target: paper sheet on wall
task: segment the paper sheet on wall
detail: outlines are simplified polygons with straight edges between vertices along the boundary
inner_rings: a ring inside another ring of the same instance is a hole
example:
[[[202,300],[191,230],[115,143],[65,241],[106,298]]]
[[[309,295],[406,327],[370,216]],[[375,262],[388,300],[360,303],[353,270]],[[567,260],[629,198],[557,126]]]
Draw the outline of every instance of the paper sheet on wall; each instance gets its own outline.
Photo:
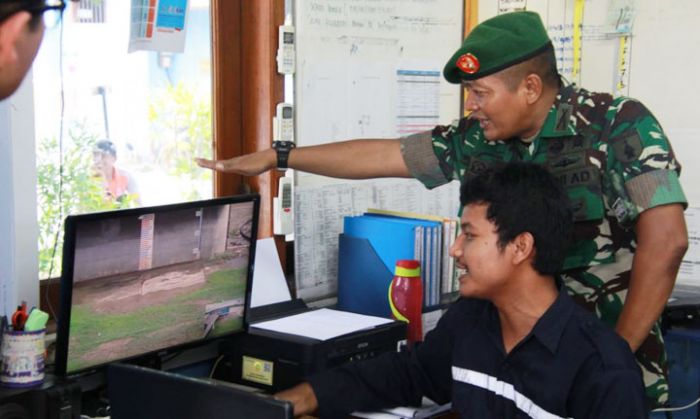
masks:
[[[609,32],[620,35],[631,35],[636,11],[636,0],[611,0],[609,5],[606,26]]]
[[[459,185],[456,181],[429,191],[415,179],[383,179],[381,180],[355,181],[317,186],[308,185],[295,187],[296,216],[295,221],[295,278],[298,297],[309,300],[318,299],[334,295],[337,291],[338,237],[342,230],[344,216],[361,214],[369,208],[374,208],[415,212],[450,217],[457,216],[459,204]]]
[[[688,234],[689,246],[681,264],[677,278],[677,284],[690,285],[696,286],[700,288],[700,208],[688,208],[685,212],[685,216]]]
[[[459,115],[459,90],[445,81],[441,74],[445,61],[462,42],[462,4],[451,0],[358,0],[350,2],[311,0],[298,0],[296,4],[297,42],[297,72],[295,80],[296,130],[298,147],[357,138],[393,138],[411,131],[430,129],[437,123],[449,123]],[[411,104],[421,109],[411,109]]]
[[[527,6],[527,0],[498,0],[498,14],[509,13],[509,12],[526,10]]]
[[[189,0],[131,0],[131,22],[128,52],[143,50],[177,53],[184,53],[185,41],[186,19]]]

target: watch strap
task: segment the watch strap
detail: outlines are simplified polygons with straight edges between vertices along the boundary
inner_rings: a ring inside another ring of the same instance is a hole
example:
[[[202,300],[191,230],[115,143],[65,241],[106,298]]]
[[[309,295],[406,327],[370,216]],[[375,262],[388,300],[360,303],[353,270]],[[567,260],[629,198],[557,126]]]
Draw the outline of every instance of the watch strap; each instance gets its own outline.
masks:
[[[277,169],[283,171],[288,168],[288,160],[290,151],[296,146],[293,142],[285,141],[273,141],[273,147],[276,151],[277,161]]]

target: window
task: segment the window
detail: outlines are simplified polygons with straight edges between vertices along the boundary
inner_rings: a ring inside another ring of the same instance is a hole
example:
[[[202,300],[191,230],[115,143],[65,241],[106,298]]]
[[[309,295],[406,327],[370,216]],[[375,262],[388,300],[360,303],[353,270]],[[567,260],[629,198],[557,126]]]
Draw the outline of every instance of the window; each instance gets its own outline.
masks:
[[[47,31],[34,65],[34,96],[37,157],[40,278],[60,274],[62,221],[65,215],[144,205],[154,205],[212,197],[212,173],[194,165],[193,156],[212,156],[211,41],[210,7],[208,0],[190,0],[186,26],[185,51],[181,54],[146,51],[128,52],[131,2],[120,0],[84,0],[70,3],[64,14],[63,27]]]

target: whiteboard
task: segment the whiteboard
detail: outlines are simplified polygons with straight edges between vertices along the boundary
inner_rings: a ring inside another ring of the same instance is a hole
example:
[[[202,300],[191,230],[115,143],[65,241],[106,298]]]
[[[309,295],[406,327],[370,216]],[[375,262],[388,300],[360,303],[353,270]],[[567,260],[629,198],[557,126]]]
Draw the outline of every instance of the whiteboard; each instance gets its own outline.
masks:
[[[700,14],[700,3],[696,0],[585,0],[583,13],[580,76],[572,80],[588,90],[623,94],[639,100],[649,108],[664,129],[682,166],[681,182],[691,207],[700,207],[700,118],[698,114],[700,94],[700,32],[697,21]],[[570,58],[573,50],[572,35],[576,0],[530,0],[522,2],[526,8],[540,13],[558,52]],[[619,36],[611,36],[610,19],[619,15],[620,6],[632,7],[633,19],[626,58],[626,84],[621,91],[615,93],[616,81],[620,73],[619,50]],[[510,2],[506,0],[479,0],[479,22],[494,16],[502,5]]]
[[[294,103],[296,112],[296,142],[299,147],[358,138],[392,138],[431,129],[438,124],[447,124],[460,116],[460,89],[442,79],[442,70],[445,63],[463,40],[463,2],[452,0],[296,0],[294,17],[297,39]],[[456,215],[458,208],[458,193],[456,185],[442,187],[437,191],[428,191],[416,180],[382,180],[350,181],[333,179],[296,172],[295,211],[295,278],[298,296],[310,300],[334,295],[337,287],[337,246],[344,216],[362,213],[369,207],[449,215]]]
[[[355,138],[390,138],[424,129],[430,129],[438,123],[448,123],[459,116],[459,89],[447,83],[441,76],[443,65],[462,42],[462,2],[453,0],[298,0],[295,6],[295,21],[297,33],[297,64],[295,78],[296,140],[299,147]],[[412,120],[410,124],[405,123],[408,115]]]

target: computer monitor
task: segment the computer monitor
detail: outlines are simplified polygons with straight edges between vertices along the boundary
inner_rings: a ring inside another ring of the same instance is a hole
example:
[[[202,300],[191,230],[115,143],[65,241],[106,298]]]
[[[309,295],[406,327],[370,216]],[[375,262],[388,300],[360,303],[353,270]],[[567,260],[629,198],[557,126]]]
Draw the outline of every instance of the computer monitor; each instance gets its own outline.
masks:
[[[259,195],[244,195],[183,203],[70,216],[66,218],[61,283],[61,303],[58,321],[55,374],[60,376],[81,374],[112,362],[142,357],[156,359],[169,352],[247,330],[246,314],[250,299],[259,205]]]
[[[224,419],[244,418],[249,419],[293,419],[293,407],[290,402],[275,399],[271,396],[235,388],[232,384],[209,380],[200,379],[138,366],[121,364],[113,364],[108,367],[107,384],[111,419],[189,419],[193,418]]]

